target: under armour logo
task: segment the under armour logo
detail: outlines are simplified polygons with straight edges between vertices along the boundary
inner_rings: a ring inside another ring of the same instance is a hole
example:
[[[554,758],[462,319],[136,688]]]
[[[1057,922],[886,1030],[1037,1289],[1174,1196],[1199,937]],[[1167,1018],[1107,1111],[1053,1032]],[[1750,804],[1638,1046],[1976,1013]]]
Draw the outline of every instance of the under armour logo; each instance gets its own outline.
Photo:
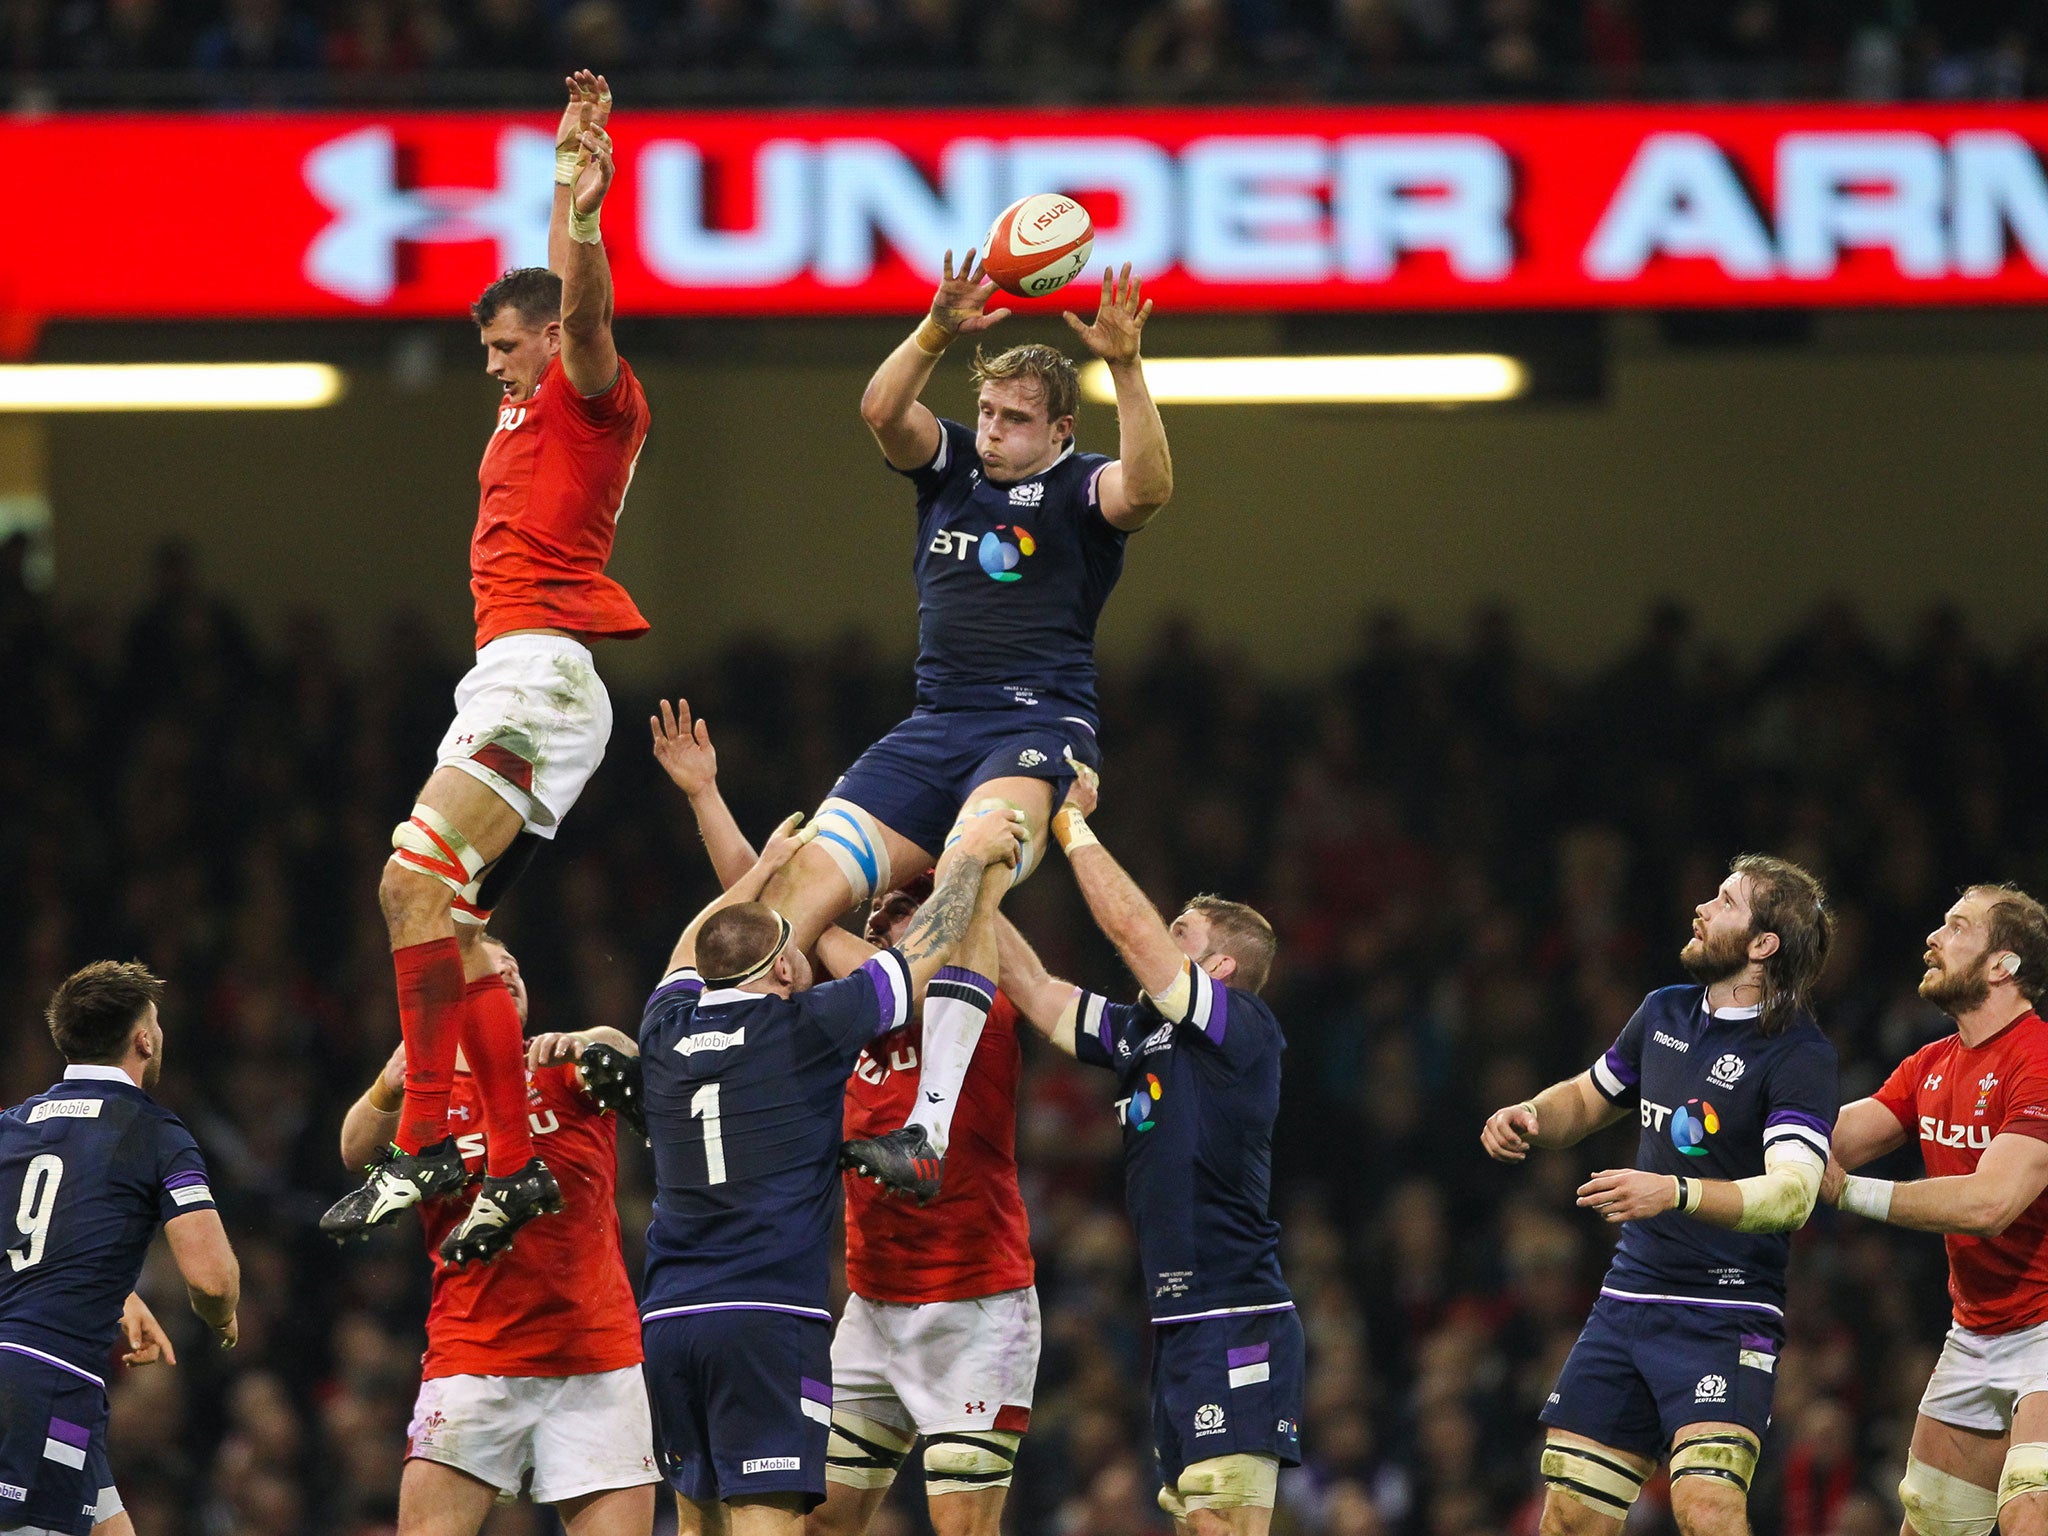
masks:
[[[373,125],[328,141],[308,153],[302,167],[306,186],[335,219],[309,244],[305,259],[305,276],[319,287],[363,304],[388,301],[398,285],[400,247],[406,244],[495,241],[494,270],[545,265],[553,195],[553,144],[547,133],[521,128],[504,130],[498,137],[496,187],[400,187],[398,142],[390,129]]]
[[[1929,1075],[1924,1084],[1924,1091],[1933,1091],[1939,1088],[1943,1079],[1942,1074],[1937,1073]]]
[[[965,1403],[964,1408],[967,1413],[975,1415],[982,1415],[985,1411],[985,1401],[975,1401]]]

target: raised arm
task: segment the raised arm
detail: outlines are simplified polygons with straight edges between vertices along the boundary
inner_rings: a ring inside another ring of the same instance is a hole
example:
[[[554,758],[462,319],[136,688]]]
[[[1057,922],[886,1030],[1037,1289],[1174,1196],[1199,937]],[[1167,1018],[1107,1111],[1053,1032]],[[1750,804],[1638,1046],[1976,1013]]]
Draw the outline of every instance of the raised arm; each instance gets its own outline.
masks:
[[[1147,995],[1158,998],[1181,978],[1188,961],[1156,907],[1102,845],[1085,819],[1095,809],[1097,788],[1095,773],[1069,757],[1078,774],[1063,805],[1052,819],[1052,829],[1067,858],[1093,918]]]
[[[998,913],[994,923],[1003,991],[1032,1026],[1068,1055],[1074,1055],[1080,987],[1052,976],[1029,943],[1007,918]]]
[[[392,1053],[377,1078],[346,1112],[340,1134],[340,1153],[344,1166],[352,1170],[362,1170],[393,1139],[403,1105],[405,1061],[405,1051],[402,1043]]]
[[[685,928],[672,951],[666,970],[670,972],[695,965],[695,940],[704,923],[717,911],[756,900],[771,879],[813,835],[814,827],[803,826],[802,813],[792,813],[776,830],[754,864],[739,878],[697,914]]]
[[[942,279],[928,314],[912,334],[896,346],[872,376],[861,398],[861,415],[891,465],[902,470],[914,470],[931,463],[938,450],[941,430],[937,417],[919,398],[947,347],[960,336],[982,333],[1012,313],[1007,308],[985,313],[985,305],[997,288],[976,265],[974,248],[969,248],[955,277],[952,250],[945,252]]]
[[[164,1230],[175,1263],[186,1284],[193,1312],[218,1336],[225,1347],[232,1347],[238,1339],[237,1313],[240,1285],[239,1267],[218,1212],[209,1208],[175,1216],[165,1223]]]
[[[970,930],[993,920],[997,903],[1010,882],[1010,871],[1021,849],[1022,813],[988,813],[968,821],[959,841],[945,852],[936,870],[932,895],[919,907],[898,948],[908,966],[912,987],[912,1006],[921,1005],[929,982],[970,941]]]
[[[619,362],[613,335],[614,298],[611,274],[599,226],[599,212],[615,175],[612,141],[599,120],[600,106],[608,119],[611,98],[600,77],[590,76],[603,94],[578,101],[577,149],[581,158],[565,198],[558,183],[556,202],[568,238],[562,244],[559,273],[563,281],[561,324],[561,363],[564,375],[580,394],[593,397],[609,389],[618,376]],[[563,149],[558,140],[558,167]]]
[[[1140,347],[1141,331],[1153,308],[1152,301],[1140,299],[1140,283],[1127,262],[1117,278],[1105,267],[1100,303],[1093,323],[1083,324],[1072,311],[1064,315],[1069,326],[1108,368],[1116,394],[1119,429],[1119,458],[1104,469],[1098,482],[1098,502],[1105,519],[1120,530],[1135,531],[1143,527],[1170,499],[1174,485],[1171,458],[1163,422],[1144,378]]]
[[[1490,1157],[1503,1162],[1522,1162],[1531,1148],[1563,1148],[1572,1146],[1626,1116],[1625,1106],[1611,1102],[1597,1089],[1591,1070],[1551,1085],[1529,1100],[1495,1111],[1482,1130],[1482,1145]]]
[[[716,756],[705,721],[693,719],[686,699],[678,698],[673,707],[664,699],[657,715],[650,717],[654,756],[674,783],[685,793],[721,886],[730,887],[756,863],[756,851],[742,832],[718,788]]]
[[[585,161],[580,137],[585,126],[606,130],[611,106],[611,94],[604,77],[587,70],[578,70],[564,80],[568,101],[557,128],[554,197],[548,237],[548,266],[557,276],[565,275],[569,244],[568,223],[572,189]]]

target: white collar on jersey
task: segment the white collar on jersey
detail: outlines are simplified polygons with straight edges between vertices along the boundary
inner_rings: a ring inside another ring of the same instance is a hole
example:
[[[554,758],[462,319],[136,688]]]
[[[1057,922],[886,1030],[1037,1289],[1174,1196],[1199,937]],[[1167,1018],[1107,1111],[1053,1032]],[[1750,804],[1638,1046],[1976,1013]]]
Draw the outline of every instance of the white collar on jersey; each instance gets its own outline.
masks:
[[[751,991],[740,987],[727,987],[715,989],[708,989],[700,995],[697,1006],[700,1011],[708,1007],[726,1006],[737,1003],[758,1001],[778,994]]]
[[[132,1078],[122,1068],[95,1064],[74,1064],[67,1067],[63,1077],[67,1080],[85,1080],[117,1082],[135,1086]]]
[[[1714,1009],[1709,1006],[1703,993],[1702,1010],[1710,1019],[1739,1021],[1758,1018],[1762,1012],[1761,1005],[1752,1005],[1745,1007]]]

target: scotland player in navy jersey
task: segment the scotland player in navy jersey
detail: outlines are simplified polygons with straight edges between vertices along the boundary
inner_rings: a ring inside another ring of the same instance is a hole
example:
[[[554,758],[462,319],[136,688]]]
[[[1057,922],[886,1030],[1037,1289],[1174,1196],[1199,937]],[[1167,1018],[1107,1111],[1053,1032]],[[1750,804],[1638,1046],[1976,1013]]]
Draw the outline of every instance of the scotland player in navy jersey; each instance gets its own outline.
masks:
[[[1094,775],[1084,771],[1052,825],[1094,918],[1143,988],[1139,1002],[1119,1005],[1052,977],[1007,920],[997,922],[1003,987],[1034,1025],[1081,1061],[1118,1074],[1128,1210],[1137,1236],[1154,1333],[1151,1385],[1161,1504],[1184,1536],[1263,1536],[1270,1526],[1279,1466],[1297,1464],[1304,1377],[1303,1333],[1278,1263],[1279,1226],[1268,1214],[1271,1138],[1279,1106],[1280,1056],[1286,1044],[1272,1012],[1260,998],[1277,947],[1270,925],[1249,906],[1199,896],[1169,925],[1093,834],[1084,818],[1095,802]]]
[[[1578,1203],[1626,1226],[1594,1309],[1544,1409],[1545,1536],[1612,1536],[1668,1447],[1673,1512],[1683,1536],[1744,1536],[1747,1494],[1771,1410],[1783,1324],[1789,1234],[1807,1221],[1820,1188],[1839,1102],[1836,1051],[1812,1019],[1807,997],[1825,962],[1833,926],[1819,882],[1796,865],[1764,855],[1737,857],[1716,894],[1697,908],[1692,936],[1679,957],[1695,984],[1661,989],[1647,996],[1613,1047],[1586,1072],[1488,1118],[1481,1142],[1495,1160],[1519,1163],[1531,1147],[1567,1147],[1623,1117],[1633,1097],[1641,1129],[1636,1169],[1599,1172],[1580,1189]]]
[[[876,951],[837,928],[820,937],[821,962],[836,969],[847,945],[868,956],[841,980],[818,985],[786,919],[757,900],[764,885],[806,841],[785,822],[752,869],[688,925],[645,1012],[640,1036],[646,1120],[655,1151],[657,1188],[642,1301],[647,1377],[657,1420],[657,1444],[686,1536],[730,1525],[734,1536],[795,1536],[805,1513],[823,1499],[831,1406],[829,1280],[841,1118],[846,1081],[866,1044],[904,1021],[928,990],[990,984],[941,969],[972,932],[993,971],[991,918],[1020,847],[1021,817],[990,814],[974,821],[940,863],[934,889],[897,949]]]
[[[1164,427],[1145,384],[1138,347],[1150,310],[1127,266],[1119,279],[1106,271],[1093,323],[1066,316],[1072,329],[1109,370],[1118,396],[1119,457],[1077,451],[1075,366],[1055,348],[1033,343],[975,359],[978,411],[974,427],[942,420],[919,400],[942,354],[958,337],[983,334],[1009,312],[984,310],[994,290],[969,251],[956,277],[950,252],[930,314],[881,364],[866,388],[860,408],[888,463],[915,486],[920,639],[916,712],[867,751],[839,781],[818,813],[818,837],[769,887],[764,900],[789,920],[804,948],[841,914],[927,869],[969,816],[994,806],[1022,810],[1029,830],[1013,879],[1024,879],[1039,857],[1047,822],[1072,776],[1071,761],[1098,762],[1094,636],[1098,617],[1121,572],[1125,542],[1167,503],[1173,488]],[[938,1190],[917,1168],[939,1169],[960,1087],[978,1039],[975,1029],[926,1023],[917,1111],[903,1131],[848,1143],[849,1166],[926,1199]]]
[[[99,962],[76,972],[57,989],[46,1013],[53,1038],[69,1064],[63,1080],[0,1116],[0,1212],[13,1215],[0,1282],[0,1530],[82,1535],[98,1526],[112,1536],[133,1532],[111,1481],[106,1444],[108,1409],[102,1371],[119,1338],[126,1334],[134,1358],[133,1288],[159,1224],[163,1227],[195,1311],[228,1346],[235,1342],[239,1276],[196,1144],[177,1118],[148,1097],[161,1066],[164,1036],[156,1014],[163,985],[140,965]]]

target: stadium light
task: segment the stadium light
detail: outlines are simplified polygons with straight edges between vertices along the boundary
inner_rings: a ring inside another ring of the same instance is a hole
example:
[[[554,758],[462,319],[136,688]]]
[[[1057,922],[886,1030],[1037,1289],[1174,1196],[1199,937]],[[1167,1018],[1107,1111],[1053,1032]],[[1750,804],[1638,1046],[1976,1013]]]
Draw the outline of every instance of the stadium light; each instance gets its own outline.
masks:
[[[1472,403],[1510,400],[1527,392],[1528,371],[1518,359],[1496,353],[1452,354],[1198,357],[1146,359],[1144,372],[1153,397],[1164,404]],[[1107,403],[1116,398],[1107,366],[1097,361],[1083,368],[1081,382],[1086,399]]]
[[[229,364],[44,364],[0,366],[0,412],[66,412],[311,409],[333,404],[344,393],[344,376],[333,366],[315,363],[233,363]]]

